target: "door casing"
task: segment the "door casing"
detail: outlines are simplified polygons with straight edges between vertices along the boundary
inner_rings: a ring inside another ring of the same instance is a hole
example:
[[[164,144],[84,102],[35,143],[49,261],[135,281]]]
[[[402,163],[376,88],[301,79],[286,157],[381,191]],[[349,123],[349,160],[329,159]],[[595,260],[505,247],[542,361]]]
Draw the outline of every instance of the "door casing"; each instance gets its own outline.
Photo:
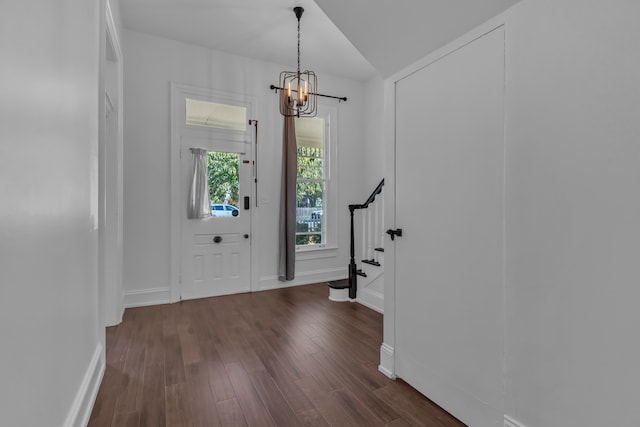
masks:
[[[245,107],[247,111],[247,120],[255,119],[257,102],[255,97],[171,82],[170,86],[171,124],[171,140],[170,155],[171,183],[170,200],[171,210],[170,291],[170,302],[181,301],[181,278],[182,242],[181,223],[186,207],[181,204],[182,186],[182,167],[181,152],[183,138],[202,138],[206,139],[215,138],[226,139],[233,142],[243,142],[247,144],[252,159],[256,159],[256,145],[254,128],[248,124],[245,132],[231,131],[220,129],[213,130],[205,127],[191,126],[185,124],[185,99],[190,98]],[[255,244],[251,244],[251,271],[255,272]],[[251,186],[250,193],[251,202],[255,207],[255,186]],[[253,225],[255,208],[248,211]],[[251,291],[255,291],[255,281],[251,278]],[[251,162],[252,166],[255,174],[255,162]]]
[[[397,223],[396,173],[397,169],[396,158],[397,153],[396,140],[397,101],[396,96],[396,84],[405,78],[434,63],[486,34],[504,26],[505,15],[500,15],[489,21],[462,37],[454,41],[387,79],[384,84],[385,111],[384,116],[384,140],[388,142],[385,146],[387,163],[385,182],[387,189],[385,200],[385,229],[402,228],[403,224]],[[396,252],[394,243],[389,239],[384,246],[389,248],[385,251],[385,264],[384,319],[383,328],[384,340],[381,346],[379,370],[390,378],[395,378],[398,373],[398,354],[397,341],[398,325],[397,321],[398,311],[403,307],[397,307],[396,268]],[[502,282],[502,291],[504,296],[504,282]]]

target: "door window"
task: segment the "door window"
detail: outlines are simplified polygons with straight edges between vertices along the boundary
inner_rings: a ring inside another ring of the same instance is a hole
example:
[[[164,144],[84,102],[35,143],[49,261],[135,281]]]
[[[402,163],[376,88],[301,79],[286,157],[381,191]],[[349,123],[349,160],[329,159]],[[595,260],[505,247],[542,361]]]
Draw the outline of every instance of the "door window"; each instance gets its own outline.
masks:
[[[240,154],[214,151],[210,151],[207,156],[208,178],[208,182],[211,205],[211,210],[213,218],[234,218],[239,216],[238,202],[240,191],[240,178],[239,174],[240,166]]]

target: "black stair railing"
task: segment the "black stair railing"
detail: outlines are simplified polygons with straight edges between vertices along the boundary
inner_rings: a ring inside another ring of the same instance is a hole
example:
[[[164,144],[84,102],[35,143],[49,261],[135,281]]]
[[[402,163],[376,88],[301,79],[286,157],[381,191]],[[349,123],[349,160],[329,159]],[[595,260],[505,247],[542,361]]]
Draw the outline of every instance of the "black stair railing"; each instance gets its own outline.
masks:
[[[358,275],[366,277],[366,273],[358,269],[355,260],[355,243],[354,220],[354,214],[355,210],[365,209],[368,208],[371,203],[373,203],[377,195],[381,193],[384,185],[384,178],[383,178],[365,202],[361,204],[353,204],[349,205],[350,217],[350,261],[348,270],[349,272],[349,299],[356,299],[357,289],[357,277]]]

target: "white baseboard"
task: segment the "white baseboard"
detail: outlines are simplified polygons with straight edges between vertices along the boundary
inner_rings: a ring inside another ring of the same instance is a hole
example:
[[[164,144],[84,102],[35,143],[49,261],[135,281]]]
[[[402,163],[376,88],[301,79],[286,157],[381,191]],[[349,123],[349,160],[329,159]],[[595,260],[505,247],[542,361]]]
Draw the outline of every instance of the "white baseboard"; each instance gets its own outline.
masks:
[[[358,266],[367,274],[367,277],[358,277],[358,288],[366,288],[370,286],[375,282],[384,277],[384,267],[378,266],[374,266],[364,263]]]
[[[124,291],[123,308],[127,308],[144,306],[165,304],[170,302],[170,288],[154,288],[150,289],[146,289],[130,291]]]
[[[507,415],[505,415],[504,418],[504,427],[525,427],[524,425],[516,421],[512,418]]]
[[[379,371],[391,379],[396,379],[395,371],[394,352],[394,348],[390,346],[385,343],[382,343],[380,351],[380,364],[378,368]]]
[[[382,314],[384,314],[384,295],[378,292],[374,291],[370,289],[365,288],[363,289],[357,289],[357,302],[369,308]]]
[[[347,275],[347,267],[341,267],[339,268],[325,269],[312,271],[296,272],[294,280],[285,282],[280,281],[277,276],[272,276],[260,277],[258,285],[258,291],[277,289],[295,286],[312,284],[344,279]]]
[[[105,369],[105,359],[104,350],[102,344],[98,344],[73,403],[70,409],[66,420],[63,427],[82,427],[87,426]]]
[[[496,399],[495,404],[479,399],[477,395],[451,381],[449,376],[439,370],[426,365],[420,358],[404,357],[395,357],[395,368],[397,374],[417,390],[467,425],[472,426],[498,426],[504,423],[504,410]],[[417,376],[412,373],[420,372]]]

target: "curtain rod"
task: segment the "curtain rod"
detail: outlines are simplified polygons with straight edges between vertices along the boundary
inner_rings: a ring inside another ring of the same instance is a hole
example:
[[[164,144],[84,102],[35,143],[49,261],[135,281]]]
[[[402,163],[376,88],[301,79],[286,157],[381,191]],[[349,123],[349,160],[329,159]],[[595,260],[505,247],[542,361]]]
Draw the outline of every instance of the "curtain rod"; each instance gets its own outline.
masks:
[[[340,97],[315,93],[310,93],[310,94],[322,97],[330,98],[339,100],[339,102],[342,101],[346,102],[347,101],[347,97]],[[278,90],[286,90],[283,88],[281,88],[274,85],[270,85],[270,89],[273,90],[277,93]],[[293,92],[297,92],[297,90],[292,89],[291,91]]]

